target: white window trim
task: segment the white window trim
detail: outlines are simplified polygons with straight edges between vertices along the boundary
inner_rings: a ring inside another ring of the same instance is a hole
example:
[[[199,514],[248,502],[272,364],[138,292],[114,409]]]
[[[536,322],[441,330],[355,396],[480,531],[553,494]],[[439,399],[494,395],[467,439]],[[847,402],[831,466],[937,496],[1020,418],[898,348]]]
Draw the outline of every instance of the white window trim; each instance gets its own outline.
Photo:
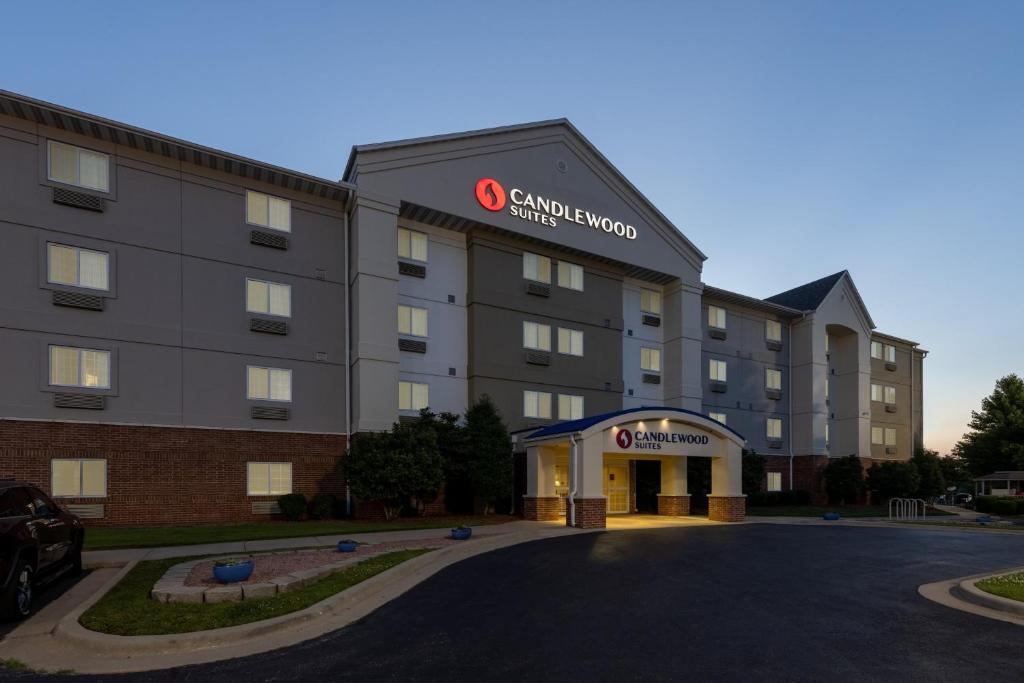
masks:
[[[558,286],[567,289],[574,291],[584,291],[584,270],[582,266],[569,262],[563,261],[559,261],[557,265],[557,271]],[[572,274],[577,268],[580,276],[580,287],[576,287],[572,286]],[[569,283],[563,283],[562,278],[562,266],[566,266],[569,273]]]
[[[408,315],[409,331],[402,331],[401,326],[401,319],[399,320],[398,333],[404,336],[410,336],[425,339],[429,338],[429,309],[422,307],[413,306],[406,304],[399,303],[397,310],[400,317],[402,313],[402,309],[408,309]],[[423,311],[424,330],[422,335],[413,331],[415,325],[413,324],[416,311]]]
[[[782,491],[782,473],[777,471],[770,471],[766,473],[766,492],[778,492]],[[773,487],[772,483],[773,479],[777,481],[777,485]]]
[[[292,304],[292,285],[285,283],[281,283],[255,278],[246,277],[245,300],[246,312],[261,315],[283,318],[291,318]],[[254,283],[267,285],[266,307],[265,311],[256,310],[249,308],[249,282]],[[288,294],[288,313],[284,314],[270,312],[270,306],[271,298],[270,291],[272,286],[287,288]]]
[[[661,349],[653,347],[641,347],[640,360],[640,367],[642,371],[652,373],[661,373]],[[644,362],[644,350],[648,351],[648,359],[650,360],[656,356],[657,358],[657,368],[651,367],[645,367]]]
[[[430,400],[430,384],[426,382],[417,382],[409,380],[399,380],[398,387],[398,410],[401,412],[418,412],[425,408],[429,408]],[[416,387],[425,387],[426,403],[422,406],[416,407],[415,403],[416,393]],[[402,398],[401,393],[403,384],[409,385],[409,407],[401,408]]]
[[[584,336],[583,331],[570,328],[557,327],[557,352],[562,355],[567,355],[575,357],[584,357]],[[568,346],[568,350],[563,351],[561,342],[563,331],[567,333]],[[578,334],[579,344],[579,353],[573,353],[573,338]]]
[[[403,227],[398,227],[398,234],[397,254],[399,258],[420,263],[428,263],[430,250],[429,245],[429,237],[427,233]],[[420,259],[414,255],[413,240],[422,237],[424,250],[424,258]],[[405,255],[401,254],[402,232],[409,234],[409,254]]]
[[[67,346],[59,344],[50,344],[47,348],[47,380],[49,386],[58,387],[64,387],[93,390],[108,390],[112,388],[113,378],[113,353],[109,350]],[[76,351],[78,355],[78,384],[61,384],[53,381],[53,359],[54,349],[65,349]],[[84,352],[92,352],[105,355],[107,359],[107,385],[90,386],[82,382],[82,377],[84,370],[84,364],[81,357]]]
[[[523,390],[523,414],[525,418],[538,419],[551,419],[552,411],[552,394],[548,392],[529,390]],[[537,409],[537,414],[530,414],[527,409],[527,399],[530,394],[534,396]],[[541,398],[547,396],[547,415],[541,415],[542,402]]]
[[[727,330],[727,322],[728,318],[726,309],[720,306],[708,305],[708,324],[709,328],[719,330]],[[712,322],[712,313],[717,311],[721,313],[722,323],[724,324],[718,325],[717,322],[718,315],[714,316],[716,322]]]
[[[523,320],[523,349],[551,352],[551,325]],[[535,346],[530,346],[527,342],[527,332],[528,326],[532,326],[536,327],[536,336],[537,342]],[[542,329],[545,333],[547,342],[546,347],[542,343]]]
[[[246,224],[290,234],[292,233],[292,204],[291,200],[255,190],[246,189],[245,202],[245,220]],[[270,225],[270,200],[272,199],[287,203],[288,213],[288,224],[287,228]],[[257,222],[250,217],[249,212],[250,195],[258,195],[266,198],[267,206],[267,222],[263,223]]]
[[[110,155],[106,153],[57,140],[49,139],[47,142],[46,165],[47,180],[58,184],[110,195],[111,178]],[[106,164],[106,187],[98,188],[80,183],[81,170],[79,156],[82,151],[104,157]],[[76,182],[71,182],[52,177],[52,150],[54,144],[64,146],[75,150],[76,156]]]
[[[782,440],[783,426],[781,418],[766,418],[766,438],[770,440]],[[772,425],[778,423],[779,431],[778,436],[773,436],[771,433],[771,429]]]
[[[109,470],[106,458],[51,458],[50,463],[51,465],[50,470],[51,492],[55,491],[54,484],[54,464],[58,462],[74,462],[78,464],[79,470],[79,492],[76,494],[59,494],[53,493],[51,497],[56,498],[107,498],[109,489]],[[83,493],[84,471],[84,462],[103,462],[103,492],[100,494],[87,494]]]
[[[782,325],[780,321],[770,320],[765,320],[765,337],[767,341],[782,343]],[[778,327],[778,336],[776,337],[772,336],[769,330],[771,329],[773,325]]]
[[[293,373],[291,369],[264,366],[246,365],[246,394],[247,400],[272,402],[279,403],[292,403],[294,394]],[[275,371],[287,373],[289,380],[288,379],[289,399],[271,398],[272,392],[271,374]],[[249,382],[251,369],[263,370],[267,371],[267,397],[257,397],[252,395],[252,388]]]
[[[640,308],[641,312],[647,314],[660,316],[662,313],[663,304],[662,299],[662,293],[655,290],[645,288],[641,288],[641,295],[640,299],[641,303]],[[648,294],[649,302],[652,298],[657,301],[657,310],[649,310],[654,307],[644,307],[644,293]]]
[[[98,292],[110,292],[110,266],[111,256],[109,252],[92,249],[88,249],[68,244],[47,241],[46,246],[46,265],[47,283],[65,287],[71,287]],[[74,250],[76,259],[76,266],[77,282],[73,283],[56,281],[52,278],[51,267],[50,247],[57,247]],[[100,255],[106,258],[106,278],[107,286],[102,288],[89,286],[81,283],[81,275],[82,269],[81,258],[83,253]]]
[[[579,395],[558,394],[558,420],[568,420],[581,419],[585,414],[584,401],[584,397]],[[563,416],[562,411],[562,399],[567,399],[569,404],[569,416]],[[573,415],[573,405],[578,400],[579,404],[579,416]]]
[[[709,381],[727,382],[728,368],[727,362],[722,360],[711,358],[713,359],[709,359]],[[721,369],[721,377],[715,377],[714,375],[719,373],[714,372],[713,370]]]
[[[248,461],[246,471],[246,488],[248,497],[289,495],[294,491],[294,465],[290,462],[276,462]],[[271,475],[271,470],[273,465],[287,465],[289,470],[289,484],[288,491],[281,492],[273,490],[273,478]],[[266,467],[267,471],[267,488],[266,492],[255,492],[250,488],[251,470],[255,467]]]
[[[523,278],[529,281],[544,284],[551,284],[552,272],[551,259],[549,257],[531,252],[523,252],[522,263],[522,270]],[[531,277],[527,272],[527,266],[528,256],[536,259],[535,277]],[[540,265],[543,261],[541,260],[546,260],[548,265],[547,268],[547,280],[541,279]]]
[[[781,391],[782,387],[782,374],[781,370],[773,368],[765,368],[765,388],[769,390],[774,390]],[[771,386],[772,382],[768,378],[774,374],[777,378],[777,386]]]

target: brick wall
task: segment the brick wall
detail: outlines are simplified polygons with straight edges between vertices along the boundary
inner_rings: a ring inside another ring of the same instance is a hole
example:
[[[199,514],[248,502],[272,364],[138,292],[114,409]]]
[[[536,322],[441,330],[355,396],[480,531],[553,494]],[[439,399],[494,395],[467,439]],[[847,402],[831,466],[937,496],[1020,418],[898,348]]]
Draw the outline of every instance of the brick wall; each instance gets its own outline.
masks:
[[[726,522],[739,522],[745,520],[746,500],[745,496],[726,497],[708,496],[708,519],[713,521]]]
[[[684,516],[690,514],[690,495],[666,495],[658,494],[658,514],[670,516]]]
[[[578,528],[606,528],[607,500],[603,497],[598,498],[575,498],[575,526]],[[570,525],[570,517],[567,513],[566,518],[566,525]]]
[[[105,458],[107,462],[107,496],[103,498],[60,498],[60,503],[102,503],[105,507],[105,518],[85,521],[89,525],[158,525],[269,520],[268,515],[252,515],[250,503],[260,500],[276,500],[276,496],[256,497],[247,496],[247,461],[279,461],[292,463],[293,491],[310,497],[321,492],[344,496],[345,488],[339,465],[347,443],[344,435],[92,424],[83,423],[0,420],[0,476],[30,481],[50,493],[50,460],[56,458]]]
[[[523,496],[523,515],[525,520],[544,521],[551,521],[558,520],[560,516],[559,505],[560,501],[559,497],[531,497]]]

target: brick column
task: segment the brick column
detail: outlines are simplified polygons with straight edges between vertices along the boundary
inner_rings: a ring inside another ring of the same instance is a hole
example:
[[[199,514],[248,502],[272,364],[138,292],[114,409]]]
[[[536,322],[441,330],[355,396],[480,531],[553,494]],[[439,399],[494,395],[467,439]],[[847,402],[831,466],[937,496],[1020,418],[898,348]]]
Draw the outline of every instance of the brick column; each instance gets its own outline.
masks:
[[[742,522],[745,518],[746,498],[744,495],[734,496],[708,495],[708,516],[709,520],[722,522]]]
[[[551,497],[537,497],[523,496],[523,515],[525,520],[542,521],[551,521],[558,520],[560,516],[559,509],[559,497],[555,496]]]
[[[658,514],[669,516],[684,516],[690,514],[690,495],[672,495],[658,494]]]
[[[607,502],[605,497],[595,498],[584,498],[576,497],[575,502],[575,528],[606,528]],[[566,525],[570,527],[572,520],[567,509],[566,520]]]

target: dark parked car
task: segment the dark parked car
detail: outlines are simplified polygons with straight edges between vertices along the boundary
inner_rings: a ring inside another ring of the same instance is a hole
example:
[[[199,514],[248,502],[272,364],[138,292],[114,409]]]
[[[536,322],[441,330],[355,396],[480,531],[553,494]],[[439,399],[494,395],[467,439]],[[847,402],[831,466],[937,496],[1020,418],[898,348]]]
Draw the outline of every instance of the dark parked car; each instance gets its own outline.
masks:
[[[84,527],[76,516],[59,508],[49,497],[30,484],[9,480],[0,480],[0,619],[9,620],[23,619],[31,612],[34,588],[68,572],[81,573]]]

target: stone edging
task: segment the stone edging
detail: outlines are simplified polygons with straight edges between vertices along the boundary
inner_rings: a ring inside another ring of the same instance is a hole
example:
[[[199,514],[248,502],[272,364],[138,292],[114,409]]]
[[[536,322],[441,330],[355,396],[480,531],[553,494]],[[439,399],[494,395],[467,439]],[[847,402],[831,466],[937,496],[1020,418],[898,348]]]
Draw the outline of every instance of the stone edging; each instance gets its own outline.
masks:
[[[926,584],[918,588],[919,594],[928,599],[945,606],[989,618],[1024,626],[1024,602],[1002,597],[982,591],[975,585],[982,580],[1024,571],[1024,566],[1012,569]]]

